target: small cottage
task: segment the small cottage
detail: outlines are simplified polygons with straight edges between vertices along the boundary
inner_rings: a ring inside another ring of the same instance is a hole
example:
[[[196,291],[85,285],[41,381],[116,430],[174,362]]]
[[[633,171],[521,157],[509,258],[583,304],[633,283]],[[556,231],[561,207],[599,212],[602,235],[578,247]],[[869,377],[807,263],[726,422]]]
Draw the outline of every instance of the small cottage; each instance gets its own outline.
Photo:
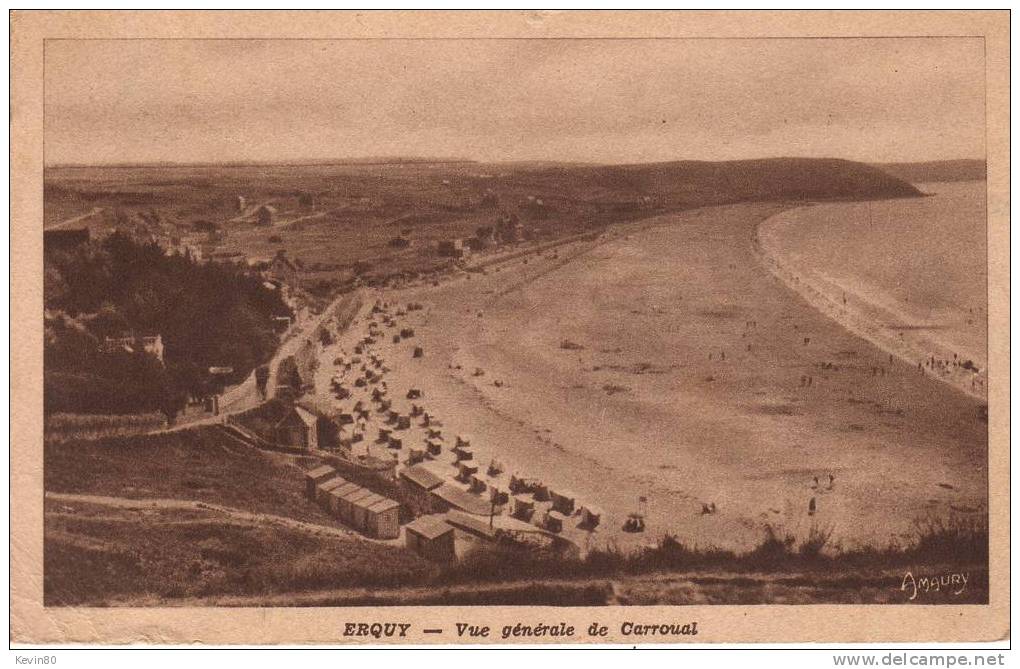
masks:
[[[319,416],[306,408],[292,404],[277,423],[274,429],[275,440],[281,445],[290,448],[296,448],[308,450],[319,448],[320,424]]]
[[[424,558],[441,563],[450,563],[456,560],[454,528],[450,525],[440,516],[431,516],[422,516],[405,526],[405,544],[407,548]]]

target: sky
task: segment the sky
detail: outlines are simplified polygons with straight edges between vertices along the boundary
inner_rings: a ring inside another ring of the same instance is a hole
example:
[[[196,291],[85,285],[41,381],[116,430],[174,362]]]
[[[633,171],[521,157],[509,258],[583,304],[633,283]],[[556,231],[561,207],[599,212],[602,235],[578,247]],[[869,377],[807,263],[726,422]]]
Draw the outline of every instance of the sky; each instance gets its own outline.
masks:
[[[49,40],[45,48],[45,153],[47,163],[298,161],[391,156],[468,158],[485,161],[543,160],[630,163],[689,159],[718,160],[780,156],[838,157],[872,162],[984,158],[984,65],[982,40],[972,38],[812,40]]]

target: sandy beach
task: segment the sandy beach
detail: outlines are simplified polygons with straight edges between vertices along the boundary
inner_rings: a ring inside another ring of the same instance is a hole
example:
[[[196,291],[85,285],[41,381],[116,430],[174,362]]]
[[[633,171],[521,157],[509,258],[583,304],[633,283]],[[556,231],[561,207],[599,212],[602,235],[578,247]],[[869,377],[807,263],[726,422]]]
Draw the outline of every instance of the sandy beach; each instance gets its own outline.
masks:
[[[987,340],[984,182],[922,184],[929,197],[852,203],[825,203],[793,208],[771,217],[760,226],[758,240],[764,265],[805,299],[858,335],[934,377],[984,401],[987,397]]]
[[[397,397],[411,387],[422,389],[425,409],[441,419],[445,434],[470,433],[482,468],[495,458],[511,473],[537,478],[605,511],[604,523],[593,533],[565,532],[578,542],[635,546],[671,533],[694,545],[747,548],[759,541],[767,523],[802,537],[813,527],[829,531],[842,547],[910,541],[915,522],[928,516],[983,513],[986,502],[986,428],[979,401],[926,376],[847,330],[785,285],[760,262],[754,241],[758,224],[787,208],[781,204],[749,204],[707,208],[613,228],[594,241],[578,241],[431,284],[370,295],[394,305],[420,301],[424,309],[397,317],[398,325],[415,328],[415,338],[395,343],[384,337],[377,348],[390,370],[385,378]],[[365,315],[325,355],[349,348],[366,333]],[[634,511],[646,514],[645,533],[623,533],[623,520]],[[424,347],[425,357],[411,358],[414,345]]]

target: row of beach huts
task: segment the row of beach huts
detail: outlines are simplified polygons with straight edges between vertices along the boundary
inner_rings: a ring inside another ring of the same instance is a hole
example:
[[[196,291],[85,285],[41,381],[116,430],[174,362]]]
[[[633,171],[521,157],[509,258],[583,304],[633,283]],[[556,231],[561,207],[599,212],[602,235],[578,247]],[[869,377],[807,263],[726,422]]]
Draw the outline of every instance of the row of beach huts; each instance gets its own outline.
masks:
[[[492,528],[572,543],[577,540],[575,529],[593,531],[604,520],[601,510],[582,503],[567,490],[553,489],[536,479],[507,474],[501,462],[495,459],[484,466],[469,434],[446,435],[442,422],[427,411],[423,390],[412,387],[405,392],[391,393],[385,380],[389,370],[378,346],[381,339],[388,344],[380,326],[393,329],[394,344],[416,337],[413,328],[396,320],[423,307],[413,302],[404,309],[377,301],[370,312],[367,334],[357,341],[351,354],[341,349],[333,361],[336,371],[330,382],[339,429],[337,456],[352,458],[364,451],[364,457],[392,455],[394,489],[391,483],[382,486],[401,501],[397,502],[347,480],[329,464],[307,472],[308,496],[347,525],[373,539],[392,540],[400,536],[401,504],[405,522],[410,514],[419,516],[404,526],[407,547],[422,555],[434,553],[449,558],[451,517],[458,530],[490,540]],[[413,357],[420,357],[417,345]]]

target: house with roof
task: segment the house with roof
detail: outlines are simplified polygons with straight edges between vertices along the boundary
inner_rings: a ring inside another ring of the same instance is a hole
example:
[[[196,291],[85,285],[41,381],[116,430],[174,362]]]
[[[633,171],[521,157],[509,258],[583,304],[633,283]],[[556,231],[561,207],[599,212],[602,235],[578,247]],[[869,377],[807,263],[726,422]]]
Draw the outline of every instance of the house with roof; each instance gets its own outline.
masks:
[[[266,268],[266,276],[269,280],[284,285],[289,285],[293,286],[296,282],[299,270],[295,263],[288,258],[284,249],[280,249],[269,262]]]
[[[454,528],[438,515],[426,515],[418,518],[405,526],[405,544],[408,549],[425,558],[436,562],[447,563],[456,561],[455,538]]]
[[[308,408],[298,405],[290,405],[274,427],[274,440],[279,444],[286,447],[307,450],[318,449],[320,444],[320,438],[329,432],[329,421]]]
[[[402,487],[411,498],[415,500],[418,507],[424,509],[432,510],[432,492],[443,484],[443,479],[424,465],[419,464],[403,469],[399,474],[399,479]]]
[[[476,515],[489,516],[493,506],[488,502],[450,483],[444,483],[430,492],[432,509],[437,512],[444,512],[455,509]]]

